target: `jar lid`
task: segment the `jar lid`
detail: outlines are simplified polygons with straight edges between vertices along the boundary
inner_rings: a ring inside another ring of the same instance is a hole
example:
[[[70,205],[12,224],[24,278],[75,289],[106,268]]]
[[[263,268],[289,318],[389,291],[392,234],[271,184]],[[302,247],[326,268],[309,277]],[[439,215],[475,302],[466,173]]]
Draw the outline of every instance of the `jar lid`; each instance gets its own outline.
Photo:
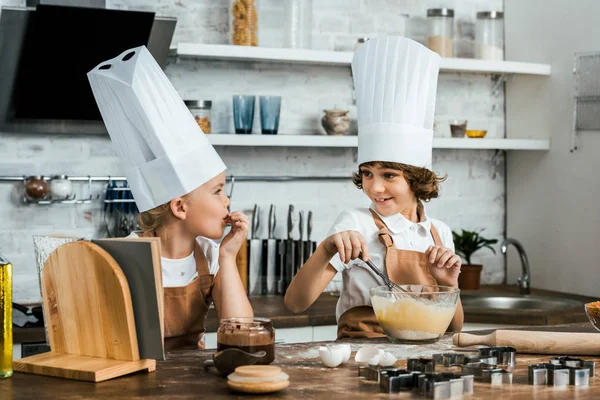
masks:
[[[475,15],[477,15],[477,19],[503,19],[503,12],[495,11],[487,11],[483,12],[479,12]]]
[[[51,177],[51,180],[64,180],[68,179],[68,176],[64,175],[55,175]]]
[[[453,9],[443,8],[434,8],[432,9],[428,9],[427,12],[427,16],[430,17],[454,17],[454,11]]]
[[[40,175],[31,175],[33,176],[28,176],[27,175],[26,180],[35,179],[40,180],[44,180],[44,177]]]
[[[208,100],[204,100],[200,101],[196,100],[184,100],[184,104],[189,108],[210,109],[212,106],[212,101]]]

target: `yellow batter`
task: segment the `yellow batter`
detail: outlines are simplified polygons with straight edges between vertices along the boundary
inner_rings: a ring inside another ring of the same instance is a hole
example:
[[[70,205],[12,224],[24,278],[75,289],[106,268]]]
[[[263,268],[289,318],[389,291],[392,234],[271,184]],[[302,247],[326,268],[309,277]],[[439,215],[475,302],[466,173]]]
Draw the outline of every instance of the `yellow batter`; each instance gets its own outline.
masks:
[[[451,305],[427,304],[424,302],[409,298],[390,299],[386,297],[378,296],[373,296],[371,299],[374,310],[378,320],[383,329],[389,334],[399,339],[418,340],[435,338],[444,333],[448,327],[455,313],[456,304]]]

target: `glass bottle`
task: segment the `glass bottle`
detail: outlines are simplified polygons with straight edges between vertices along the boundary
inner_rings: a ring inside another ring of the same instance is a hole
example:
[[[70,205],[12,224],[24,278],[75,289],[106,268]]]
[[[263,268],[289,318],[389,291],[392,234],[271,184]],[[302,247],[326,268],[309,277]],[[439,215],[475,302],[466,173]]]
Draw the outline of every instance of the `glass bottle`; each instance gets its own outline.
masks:
[[[7,378],[13,375],[12,367],[13,347],[12,314],[12,264],[0,254],[0,310],[1,332],[0,341],[0,378]]]
[[[428,25],[427,47],[431,50],[437,52],[442,57],[453,57],[453,36],[454,14],[454,10],[445,8],[427,9]]]

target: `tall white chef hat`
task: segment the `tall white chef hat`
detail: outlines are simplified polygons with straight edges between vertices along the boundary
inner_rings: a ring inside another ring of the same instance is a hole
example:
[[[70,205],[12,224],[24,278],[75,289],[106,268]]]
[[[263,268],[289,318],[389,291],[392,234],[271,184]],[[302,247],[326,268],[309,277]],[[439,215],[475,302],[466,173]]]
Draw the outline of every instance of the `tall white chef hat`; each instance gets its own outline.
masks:
[[[402,37],[388,36],[368,40],[365,44],[361,45],[354,55],[352,63],[352,69],[355,87],[358,118],[358,162],[384,161],[402,163],[431,169],[432,158],[433,124],[437,83],[440,61],[440,56],[415,41]]]
[[[102,63],[88,73],[90,84],[103,119],[116,150],[124,166],[126,176],[139,210],[144,212],[192,191],[225,170],[225,165],[164,73],[147,49],[143,46],[125,51],[117,57]]]

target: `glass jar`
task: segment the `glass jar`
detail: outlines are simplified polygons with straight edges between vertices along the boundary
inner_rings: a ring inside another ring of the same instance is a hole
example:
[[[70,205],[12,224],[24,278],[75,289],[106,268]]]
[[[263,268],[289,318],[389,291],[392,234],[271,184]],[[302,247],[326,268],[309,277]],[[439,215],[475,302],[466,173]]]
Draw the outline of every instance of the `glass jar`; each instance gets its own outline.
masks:
[[[50,186],[50,190],[52,198],[60,200],[69,199],[72,195],[73,192],[72,183],[66,175],[57,175],[51,177]]]
[[[475,54],[477,59],[494,60],[504,60],[504,29],[503,12],[491,11],[477,13],[476,32],[476,45]]]
[[[217,332],[217,351],[221,351],[230,348],[236,348],[244,351],[250,353],[261,351],[265,351],[267,354],[256,363],[265,365],[273,362],[275,355],[275,330],[270,319],[264,318],[229,318],[220,320],[220,325]]]
[[[284,19],[284,47],[304,49],[310,49],[312,46],[312,0],[285,0]]]
[[[246,46],[258,46],[258,18],[255,0],[232,0],[231,7],[232,24],[231,28],[232,36],[232,44]]]
[[[211,117],[212,101],[208,100],[199,101],[193,100],[185,100],[184,102],[194,117],[201,129],[205,134],[211,133]]]
[[[446,8],[427,9],[428,25],[427,47],[433,51],[437,52],[442,57],[453,57],[453,38],[454,16],[454,10]]]

